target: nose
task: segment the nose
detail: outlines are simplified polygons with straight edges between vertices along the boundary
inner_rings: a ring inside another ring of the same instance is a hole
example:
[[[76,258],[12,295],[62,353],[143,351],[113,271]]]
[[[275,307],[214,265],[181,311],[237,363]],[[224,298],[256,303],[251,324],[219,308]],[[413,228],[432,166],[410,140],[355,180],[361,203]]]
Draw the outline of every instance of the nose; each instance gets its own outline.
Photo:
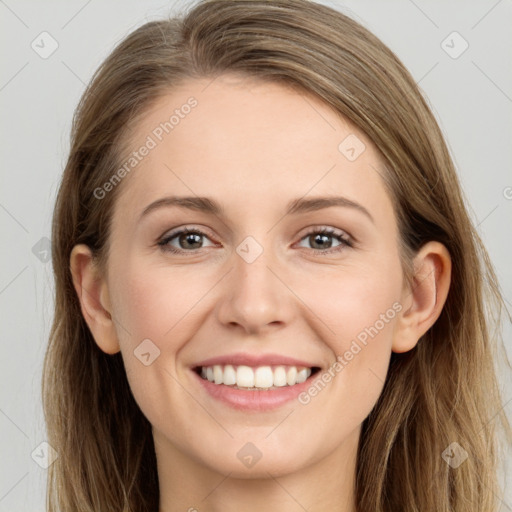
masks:
[[[271,254],[270,249],[266,249],[252,262],[236,253],[233,254],[233,268],[224,281],[224,286],[217,310],[218,320],[225,326],[232,328],[237,328],[248,334],[258,334],[271,329],[281,328],[290,323],[293,315],[293,295],[286,283],[286,277]]]

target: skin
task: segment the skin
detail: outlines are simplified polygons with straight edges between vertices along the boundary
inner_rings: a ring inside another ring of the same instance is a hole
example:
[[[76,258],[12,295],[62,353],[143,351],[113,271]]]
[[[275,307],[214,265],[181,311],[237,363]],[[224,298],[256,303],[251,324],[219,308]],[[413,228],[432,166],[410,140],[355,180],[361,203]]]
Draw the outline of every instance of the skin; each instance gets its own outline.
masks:
[[[411,290],[404,282],[398,248],[398,230],[393,204],[382,182],[380,156],[370,140],[318,99],[281,85],[224,75],[214,80],[192,80],[157,101],[131,133],[131,150],[138,149],[157,126],[193,95],[199,104],[156,146],[121,184],[113,216],[110,255],[105,273],[94,266],[88,247],[79,244],[72,251],[70,262],[83,314],[99,347],[109,355],[121,351],[134,397],[153,427],[161,492],[160,512],[192,510],[207,511],[354,511],[354,479],[360,426],[373,408],[383,388],[391,353],[411,350],[439,316],[448,293],[451,265],[447,249],[437,241],[426,244],[415,257],[415,284]],[[305,405],[295,400],[272,412],[240,412],[212,399],[196,382],[190,368],[205,358],[236,352],[281,354],[307,360],[326,370],[351,347],[356,336],[386,313],[397,302],[401,309],[327,385]],[[159,208],[138,220],[148,204],[169,195],[206,196],[219,203],[225,211],[221,215],[172,207]],[[374,221],[354,208],[336,206],[314,211],[285,215],[287,205],[292,199],[335,195],[346,197],[367,209]],[[174,228],[188,226],[206,233],[193,248],[178,237],[168,244],[188,252],[178,255],[163,251],[156,243]],[[337,147],[351,133],[367,146],[355,161],[349,161]],[[146,367],[133,353],[143,339],[150,339],[160,350],[159,357]],[[250,264],[235,250],[248,235],[254,238],[264,251]],[[248,469],[236,455],[248,441],[261,452],[261,459]],[[318,246],[309,229],[331,227],[338,232]],[[346,246],[335,236],[341,231],[357,240],[353,247]]]

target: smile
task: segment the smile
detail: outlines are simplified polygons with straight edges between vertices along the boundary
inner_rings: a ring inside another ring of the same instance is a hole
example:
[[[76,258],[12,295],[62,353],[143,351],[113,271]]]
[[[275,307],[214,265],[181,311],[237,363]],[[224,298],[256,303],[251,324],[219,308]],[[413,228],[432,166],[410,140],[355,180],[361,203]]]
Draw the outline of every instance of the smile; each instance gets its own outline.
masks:
[[[233,389],[248,390],[271,390],[303,383],[314,373],[320,369],[316,367],[299,367],[291,365],[287,365],[269,366],[269,365],[253,367],[245,365],[234,365],[228,364],[224,365],[216,364],[216,365],[196,367],[196,371],[201,378],[217,385],[221,385],[228,386]]]

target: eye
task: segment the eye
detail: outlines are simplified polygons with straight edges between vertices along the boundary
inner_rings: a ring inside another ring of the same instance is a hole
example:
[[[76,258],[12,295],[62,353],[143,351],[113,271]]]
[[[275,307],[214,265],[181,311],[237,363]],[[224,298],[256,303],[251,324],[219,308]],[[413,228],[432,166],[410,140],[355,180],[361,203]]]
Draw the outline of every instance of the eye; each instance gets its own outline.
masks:
[[[189,252],[203,248],[203,239],[208,239],[207,235],[201,231],[195,228],[183,228],[183,229],[173,232],[163,237],[157,244],[165,251],[176,253],[180,253]],[[211,246],[216,246],[212,242]]]
[[[322,228],[320,229],[316,228],[308,232],[300,241],[305,241],[310,244],[312,249],[316,249],[316,252],[325,253],[338,252],[346,247],[353,247],[353,243],[350,236],[343,232],[332,228]],[[340,244],[333,246],[333,239],[338,241]]]
[[[178,254],[190,253],[205,248],[204,240],[210,240],[207,234],[196,228],[190,228],[186,227],[170,233],[161,238],[157,243],[161,247],[163,251]],[[318,253],[323,254],[342,251],[345,247],[353,247],[353,242],[350,236],[343,232],[332,228],[323,227],[310,230],[301,240],[301,244],[305,241],[311,245],[311,249]],[[210,241],[211,248],[218,245]],[[333,246],[333,240],[339,243]],[[303,245],[298,246],[305,247]]]

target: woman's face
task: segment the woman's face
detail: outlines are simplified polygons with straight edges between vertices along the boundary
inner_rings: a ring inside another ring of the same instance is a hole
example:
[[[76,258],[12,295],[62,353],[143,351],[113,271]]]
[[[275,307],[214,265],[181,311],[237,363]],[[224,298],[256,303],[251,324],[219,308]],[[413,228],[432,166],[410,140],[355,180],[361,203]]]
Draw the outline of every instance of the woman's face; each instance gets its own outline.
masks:
[[[127,164],[114,211],[106,284],[108,299],[131,389],[140,408],[152,425],[158,454],[225,474],[246,478],[291,473],[326,459],[354,458],[361,425],[377,401],[383,387],[402,301],[406,299],[398,248],[398,229],[393,207],[382,180],[383,167],[372,143],[317,99],[278,85],[225,75],[214,80],[191,80],[157,102],[133,131]]]

